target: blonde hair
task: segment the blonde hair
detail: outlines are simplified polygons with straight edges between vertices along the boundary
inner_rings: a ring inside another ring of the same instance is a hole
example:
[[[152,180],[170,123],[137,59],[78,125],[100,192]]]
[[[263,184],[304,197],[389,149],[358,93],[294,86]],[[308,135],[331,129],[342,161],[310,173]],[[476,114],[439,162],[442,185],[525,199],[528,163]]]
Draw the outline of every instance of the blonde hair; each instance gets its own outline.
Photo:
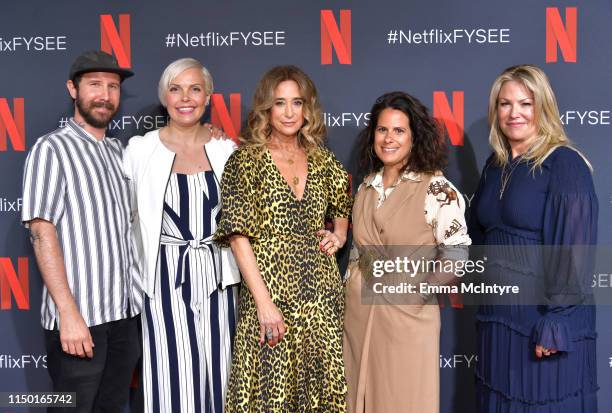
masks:
[[[508,163],[509,153],[509,145],[506,138],[500,128],[497,115],[498,97],[504,82],[515,81],[521,84],[534,95],[534,113],[537,135],[533,143],[523,155],[523,159],[532,163],[532,171],[541,166],[545,159],[558,147],[564,146],[575,150],[585,161],[588,166],[592,171],[592,166],[584,155],[575,148],[563,129],[555,96],[547,76],[541,69],[533,65],[525,64],[507,68],[496,78],[491,88],[488,111],[488,119],[490,127],[489,142],[493,150],[496,163],[500,166],[504,166]]]
[[[170,83],[184,71],[195,68],[201,71],[203,76],[205,85],[204,86],[206,95],[208,96],[212,95],[214,89],[212,76],[208,70],[197,60],[193,58],[181,58],[170,63],[164,70],[158,83],[158,97],[162,105],[166,108],[166,96]]]
[[[304,99],[303,108],[304,124],[297,133],[298,144],[308,153],[321,146],[325,137],[326,129],[317,92],[313,82],[300,68],[292,65],[286,66],[277,66],[267,71],[258,83],[255,90],[252,109],[248,114],[246,130],[240,139],[244,144],[262,148],[266,145],[272,132],[272,127],[270,123],[270,114],[274,101],[274,93],[279,84],[285,81],[293,81],[297,83],[300,92],[300,96]]]

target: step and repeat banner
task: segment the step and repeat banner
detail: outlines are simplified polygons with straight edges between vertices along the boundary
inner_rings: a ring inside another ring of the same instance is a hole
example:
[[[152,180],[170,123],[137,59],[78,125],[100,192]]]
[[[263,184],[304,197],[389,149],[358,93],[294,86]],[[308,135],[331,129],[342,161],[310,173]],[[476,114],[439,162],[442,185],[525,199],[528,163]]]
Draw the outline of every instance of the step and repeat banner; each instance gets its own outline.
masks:
[[[357,133],[368,123],[370,106],[382,93],[400,89],[416,96],[431,109],[447,136],[451,156],[446,174],[464,195],[469,207],[483,164],[490,151],[488,146],[487,103],[491,82],[506,67],[521,63],[534,63],[547,71],[557,96],[563,123],[569,135],[592,162],[600,207],[600,244],[612,243],[612,139],[612,3],[608,0],[571,1],[517,0],[510,2],[483,0],[433,0],[426,2],[386,1],[258,1],[235,0],[45,1],[40,0],[6,3],[0,21],[0,391],[46,391],[50,387],[39,317],[41,281],[27,234],[20,222],[22,169],[26,155],[38,137],[65,124],[73,109],[65,86],[71,61],[85,49],[102,49],[115,55],[121,66],[130,68],[137,74],[123,83],[121,109],[108,127],[108,134],[126,142],[132,136],[164,126],[167,119],[157,99],[157,82],[165,66],[179,57],[195,57],[213,73],[215,91],[206,117],[236,138],[247,116],[256,82],[269,67],[281,64],[297,64],[312,77],[320,93],[328,134],[327,144],[353,175],[355,188],[362,173],[357,169]],[[440,356],[442,412],[474,412],[475,308],[463,305],[459,296],[442,297],[441,352]],[[598,306],[598,364],[600,412],[612,410],[612,307]],[[593,284],[601,288],[612,288],[612,274],[593,274]],[[27,411],[0,407],[0,413]]]

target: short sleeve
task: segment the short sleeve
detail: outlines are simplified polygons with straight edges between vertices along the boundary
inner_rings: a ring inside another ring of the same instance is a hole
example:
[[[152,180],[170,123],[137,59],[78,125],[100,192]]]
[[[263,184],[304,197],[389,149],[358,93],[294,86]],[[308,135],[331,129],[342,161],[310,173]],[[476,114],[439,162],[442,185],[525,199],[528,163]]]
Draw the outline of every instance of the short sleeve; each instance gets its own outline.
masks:
[[[26,159],[24,170],[23,185],[23,195],[22,222],[27,226],[30,221],[36,219],[42,219],[50,222],[57,226],[59,220],[64,212],[66,184],[64,174],[59,162],[57,155],[48,140],[39,140],[31,150]]]
[[[594,189],[591,173],[584,159],[575,151],[568,148],[560,148],[553,152],[550,169],[551,175],[544,212],[543,236],[545,267],[545,281],[549,303],[546,307],[546,312],[536,325],[534,330],[533,341],[547,348],[553,348],[563,351],[569,351],[573,348],[570,327],[567,323],[567,318],[576,312],[577,305],[588,304],[588,296],[592,293],[589,286],[590,277],[593,271],[593,245],[597,243],[598,201]]]
[[[221,217],[215,235],[215,239],[226,246],[229,241],[229,237],[233,235],[242,235],[254,240],[259,237],[261,221],[257,205],[258,182],[256,168],[257,162],[251,148],[244,147],[232,153],[225,166],[221,183]]]
[[[352,206],[352,201],[349,177],[347,172],[331,151],[326,151],[327,162],[326,169],[328,197],[328,207],[326,217],[330,219],[339,218],[349,218]]]
[[[443,176],[433,176],[430,181],[425,199],[425,211],[427,223],[432,227],[435,239],[439,245],[470,245],[471,241],[468,235],[467,226],[465,220],[465,202],[461,194],[454,186],[454,185]]]

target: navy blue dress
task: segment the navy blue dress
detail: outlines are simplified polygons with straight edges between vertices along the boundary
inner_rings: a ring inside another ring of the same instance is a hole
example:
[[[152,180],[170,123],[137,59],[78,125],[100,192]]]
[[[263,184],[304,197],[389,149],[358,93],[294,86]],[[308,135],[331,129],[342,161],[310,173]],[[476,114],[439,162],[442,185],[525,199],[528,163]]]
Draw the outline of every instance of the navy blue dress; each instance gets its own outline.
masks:
[[[481,305],[477,314],[478,343],[477,348],[479,360],[476,370],[479,412],[562,413],[597,412],[597,405],[595,307],[589,304],[567,305],[553,301],[546,304],[536,305]],[[474,245],[507,245],[520,246],[527,251],[542,250],[547,247],[529,247],[544,245],[568,246],[596,244],[597,233],[598,204],[590,171],[581,156],[572,149],[561,147],[555,150],[534,173],[530,164],[518,158],[510,161],[505,176],[513,169],[501,199],[502,170],[490,157],[484,168],[471,212],[470,234]],[[563,287],[564,281],[580,277],[588,284],[588,271],[578,274],[575,266],[567,264],[568,260],[543,256],[521,260],[520,254],[516,254],[505,268],[499,270],[522,280],[522,288],[541,285]],[[535,356],[535,343],[559,350],[557,354],[539,359]]]

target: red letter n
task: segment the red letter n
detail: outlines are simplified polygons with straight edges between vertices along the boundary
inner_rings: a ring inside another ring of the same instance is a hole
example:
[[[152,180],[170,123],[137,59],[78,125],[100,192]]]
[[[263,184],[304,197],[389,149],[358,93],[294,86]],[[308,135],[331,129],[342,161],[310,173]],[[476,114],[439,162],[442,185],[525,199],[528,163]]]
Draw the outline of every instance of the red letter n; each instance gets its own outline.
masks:
[[[125,68],[131,68],[130,16],[129,14],[123,14],[119,15],[119,31],[113,20],[112,16],[108,14],[100,15],[101,31],[101,49],[107,53],[115,55],[120,67]]]
[[[29,299],[29,286],[28,261],[28,257],[18,257],[18,269],[17,274],[10,259],[3,256],[0,260],[0,309],[3,310],[11,309],[11,292],[19,310],[29,310],[30,306]]]
[[[459,309],[465,308],[464,307],[463,298],[461,294],[459,293],[449,293],[448,295],[447,293],[448,300],[452,308]],[[438,294],[438,299],[439,307],[441,308],[445,308],[445,301],[443,297],[446,295],[439,295]]]
[[[320,18],[321,24],[321,65],[327,65],[332,64],[332,44],[336,54],[337,58],[340,64],[352,64],[351,33],[351,10],[340,10],[340,26],[339,28],[331,10],[321,10]]]
[[[434,91],[433,98],[433,106],[434,118],[437,120],[441,130],[443,132],[445,127],[448,132],[449,138],[453,146],[463,146],[464,142],[464,91],[453,91],[452,95],[453,103],[453,109],[451,110],[446,94],[442,91]]]
[[[557,43],[561,51],[565,62],[577,62],[577,7],[566,7],[566,25],[564,25],[560,15],[559,9],[555,7],[548,7],[546,10],[546,63],[557,62]]]
[[[241,95],[238,93],[234,93],[230,94],[230,110],[228,111],[222,94],[218,94],[214,93],[211,98],[211,122],[216,126],[224,130],[226,134],[239,144],[238,137],[240,131],[241,119]]]
[[[0,98],[0,152],[7,151],[7,134],[15,151],[25,151],[25,129],[24,98],[13,98],[14,116],[11,112],[6,98]]]

